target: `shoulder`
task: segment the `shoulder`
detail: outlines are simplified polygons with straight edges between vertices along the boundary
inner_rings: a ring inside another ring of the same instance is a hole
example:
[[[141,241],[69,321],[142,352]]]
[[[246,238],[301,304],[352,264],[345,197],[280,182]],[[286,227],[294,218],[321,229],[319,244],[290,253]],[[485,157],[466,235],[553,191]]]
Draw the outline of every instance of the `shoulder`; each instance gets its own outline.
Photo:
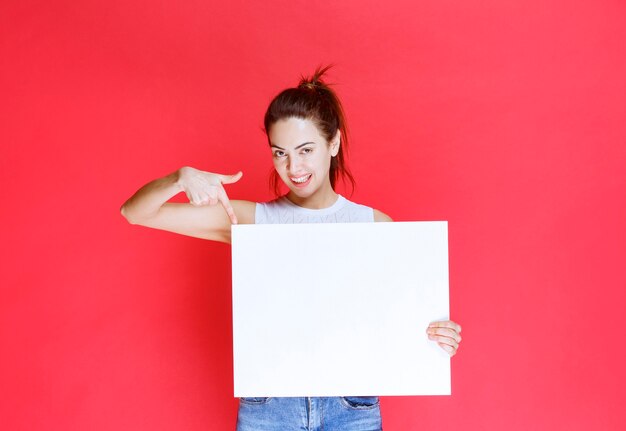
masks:
[[[360,208],[364,212],[368,212],[368,217],[367,215],[368,221],[372,221],[372,216],[374,222],[393,222],[392,218],[386,214],[374,208],[353,202],[346,199],[346,204],[355,208]]]
[[[391,222],[394,220],[386,214],[376,209],[373,209],[374,215],[374,221],[377,222]]]

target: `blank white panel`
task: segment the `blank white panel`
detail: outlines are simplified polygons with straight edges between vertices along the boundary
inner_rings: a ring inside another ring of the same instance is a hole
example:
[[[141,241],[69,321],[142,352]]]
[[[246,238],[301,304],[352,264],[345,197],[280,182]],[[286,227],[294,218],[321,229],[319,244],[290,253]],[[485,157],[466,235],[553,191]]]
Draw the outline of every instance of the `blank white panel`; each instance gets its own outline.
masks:
[[[272,396],[433,395],[450,394],[450,359],[438,345],[427,338],[426,329],[431,321],[449,319],[447,222],[396,222],[392,223],[363,223],[234,225],[232,229],[233,293],[234,387],[236,397]]]

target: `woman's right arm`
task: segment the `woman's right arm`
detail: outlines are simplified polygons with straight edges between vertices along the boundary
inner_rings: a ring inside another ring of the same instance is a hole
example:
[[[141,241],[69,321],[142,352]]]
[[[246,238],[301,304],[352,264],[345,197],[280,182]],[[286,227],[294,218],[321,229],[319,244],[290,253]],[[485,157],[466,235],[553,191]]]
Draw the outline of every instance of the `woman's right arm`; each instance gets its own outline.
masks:
[[[222,175],[202,171],[189,167],[184,167],[169,175],[152,181],[142,187],[121,206],[121,213],[131,223],[200,238],[230,243],[230,225],[240,223],[245,224],[254,223],[255,203],[247,201],[230,201],[222,184],[230,184],[240,180],[242,172],[232,175]],[[180,192],[185,192],[191,203],[168,203],[167,201]]]

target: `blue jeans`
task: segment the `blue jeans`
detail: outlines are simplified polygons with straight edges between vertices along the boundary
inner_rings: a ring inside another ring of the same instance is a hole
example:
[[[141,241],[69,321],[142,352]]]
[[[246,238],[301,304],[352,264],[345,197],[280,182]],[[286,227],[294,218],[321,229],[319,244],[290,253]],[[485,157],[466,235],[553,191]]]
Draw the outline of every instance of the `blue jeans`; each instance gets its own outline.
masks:
[[[237,431],[382,431],[382,423],[378,397],[307,397],[303,398],[289,397],[271,397],[267,398],[240,398],[237,422]]]

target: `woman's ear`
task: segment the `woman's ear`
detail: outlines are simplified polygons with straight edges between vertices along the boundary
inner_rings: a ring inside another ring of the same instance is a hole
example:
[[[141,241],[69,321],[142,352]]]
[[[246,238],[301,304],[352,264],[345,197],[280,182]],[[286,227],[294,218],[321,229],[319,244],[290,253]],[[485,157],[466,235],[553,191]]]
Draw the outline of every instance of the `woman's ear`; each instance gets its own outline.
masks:
[[[337,132],[335,136],[332,140],[330,144],[331,156],[334,157],[338,154],[341,142],[341,134],[340,130],[337,130]]]

